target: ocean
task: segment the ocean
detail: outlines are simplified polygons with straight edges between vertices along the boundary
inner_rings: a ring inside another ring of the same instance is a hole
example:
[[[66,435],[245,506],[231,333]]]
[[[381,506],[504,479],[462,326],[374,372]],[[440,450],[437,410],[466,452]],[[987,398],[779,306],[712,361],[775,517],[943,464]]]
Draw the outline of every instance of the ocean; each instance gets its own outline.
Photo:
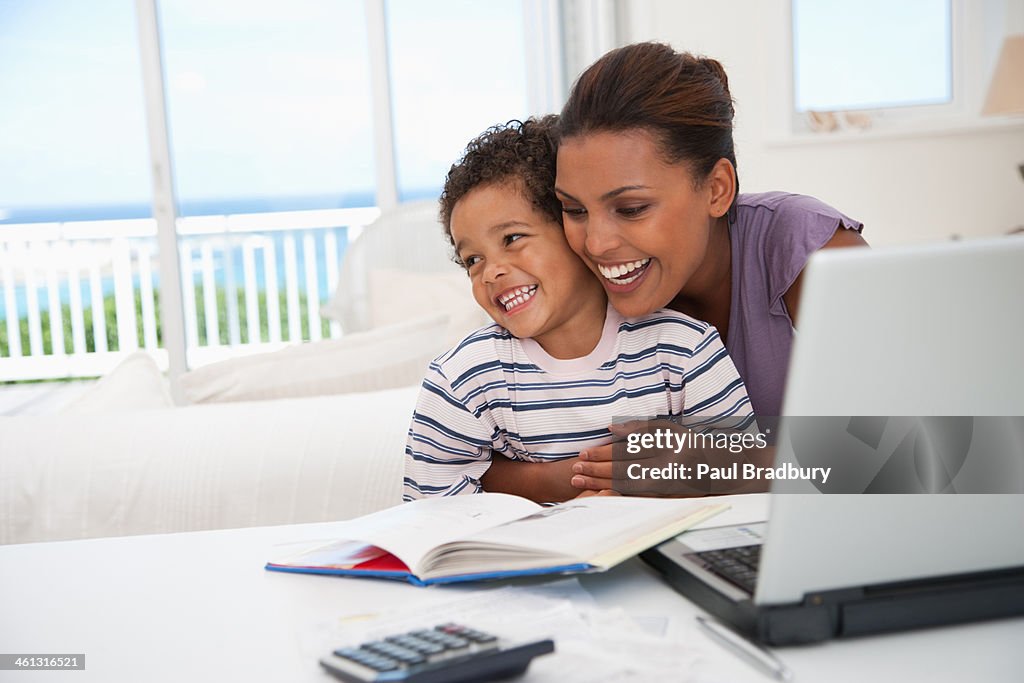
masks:
[[[307,210],[372,207],[375,203],[371,193],[354,193],[345,195],[185,200],[179,202],[178,215],[182,217]],[[153,216],[149,202],[129,202],[117,204],[52,206],[0,207],[0,235],[4,225],[147,218]],[[318,298],[325,301],[331,294],[325,275],[328,257],[340,265],[348,241],[346,228],[335,229],[337,254],[325,254],[324,242],[318,230],[317,248]],[[273,233],[280,291],[284,291],[284,234]],[[241,290],[243,286],[243,255],[240,246],[229,251],[237,286]],[[305,289],[305,257],[301,238],[303,234],[300,230],[297,236],[297,269],[301,289]],[[27,309],[27,290],[20,282],[13,288],[19,317],[25,317]],[[426,188],[402,194],[402,201],[438,197],[438,188]],[[215,252],[216,279],[219,285],[224,285],[225,253]],[[40,277],[38,298],[40,311],[48,310],[49,304],[44,282]],[[90,291],[86,273],[80,273],[83,302],[88,307]],[[264,289],[264,271],[259,254],[256,265],[257,288]],[[104,296],[114,292],[113,277],[103,278],[101,286]],[[68,303],[70,294],[67,282],[59,286],[61,303]],[[7,319],[5,297],[0,296],[0,319]],[[154,274],[154,286],[159,282],[158,274]],[[133,281],[137,288],[138,276]]]
[[[178,201],[178,215],[182,217],[305,210],[371,207],[375,205],[373,193],[354,193],[343,195],[317,195],[282,197],[236,198],[184,200]],[[146,201],[120,203],[6,207],[0,204],[0,230],[3,225],[25,223],[64,222],[145,218],[152,217],[152,204]]]

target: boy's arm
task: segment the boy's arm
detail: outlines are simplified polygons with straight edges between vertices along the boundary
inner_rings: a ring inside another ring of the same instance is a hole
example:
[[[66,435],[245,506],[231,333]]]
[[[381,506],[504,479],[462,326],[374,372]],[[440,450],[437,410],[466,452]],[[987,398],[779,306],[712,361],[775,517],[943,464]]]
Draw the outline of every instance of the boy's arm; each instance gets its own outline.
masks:
[[[546,463],[514,461],[496,453],[491,453],[491,466],[481,479],[484,491],[507,493],[523,496],[539,503],[550,502],[561,502],[575,497],[581,492],[571,485],[572,465],[577,462],[578,458]]]
[[[480,480],[489,465],[490,440],[485,428],[469,411],[456,400],[447,379],[436,365],[432,364],[423,382],[407,438],[405,453],[403,488],[403,500],[407,501],[430,496],[475,493],[481,490]]]
[[[684,424],[697,430],[715,425],[720,428],[730,426],[754,429],[752,409],[746,389],[715,328],[709,326],[690,358],[680,359],[679,367],[684,369],[684,398],[682,408],[682,420]],[[599,490],[611,488],[628,493],[636,485],[621,478],[627,466],[621,454],[618,463],[613,457],[613,446],[609,444],[585,450],[574,467],[570,483],[578,490]],[[641,466],[656,467],[674,463],[684,464],[693,469],[698,462],[720,466],[729,462],[752,463],[758,466],[770,466],[773,460],[774,447],[745,449],[735,453],[721,449],[691,449],[682,451],[646,449],[635,457]],[[754,492],[767,489],[762,480],[742,481],[706,479],[672,482],[658,488],[659,494],[680,496]],[[620,439],[625,439],[631,431],[644,431],[652,427],[680,429],[672,424],[638,424],[626,426],[612,425],[608,428]]]

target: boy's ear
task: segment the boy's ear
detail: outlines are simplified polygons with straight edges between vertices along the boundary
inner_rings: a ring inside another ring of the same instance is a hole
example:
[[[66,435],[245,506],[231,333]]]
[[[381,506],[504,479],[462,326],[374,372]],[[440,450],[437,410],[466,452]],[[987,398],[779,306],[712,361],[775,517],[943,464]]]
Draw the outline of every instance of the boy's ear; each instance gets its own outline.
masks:
[[[720,158],[707,177],[705,182],[709,192],[709,214],[715,218],[719,218],[727,213],[735,198],[737,185],[735,169],[730,161],[725,158]]]

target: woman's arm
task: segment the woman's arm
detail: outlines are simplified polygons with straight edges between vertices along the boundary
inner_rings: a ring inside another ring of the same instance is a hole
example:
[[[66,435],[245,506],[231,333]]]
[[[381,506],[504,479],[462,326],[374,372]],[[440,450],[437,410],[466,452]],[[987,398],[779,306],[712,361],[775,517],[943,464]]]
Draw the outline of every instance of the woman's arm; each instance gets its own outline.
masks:
[[[561,502],[577,496],[581,492],[571,485],[572,465],[577,462],[578,458],[546,463],[514,461],[493,452],[490,466],[481,479],[484,491],[508,493],[525,497],[537,502]]]
[[[839,225],[833,235],[821,248],[822,250],[835,248],[858,247],[865,247],[869,245],[857,230],[843,228]],[[797,327],[797,318],[802,287],[802,281],[806,265],[783,296],[783,300],[788,311],[794,327]]]

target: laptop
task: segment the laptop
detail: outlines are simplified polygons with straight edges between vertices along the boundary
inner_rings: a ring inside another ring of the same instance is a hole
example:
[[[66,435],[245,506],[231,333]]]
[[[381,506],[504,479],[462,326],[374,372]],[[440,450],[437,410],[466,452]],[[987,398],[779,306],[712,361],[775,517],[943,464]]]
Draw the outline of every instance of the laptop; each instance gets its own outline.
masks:
[[[775,463],[834,464],[830,490],[809,482],[773,482],[768,522],[689,531],[642,554],[682,594],[748,637],[775,646],[1024,614],[1024,236],[897,248],[831,250],[814,255],[805,272],[799,321],[787,382]],[[896,490],[940,493],[892,493]]]

